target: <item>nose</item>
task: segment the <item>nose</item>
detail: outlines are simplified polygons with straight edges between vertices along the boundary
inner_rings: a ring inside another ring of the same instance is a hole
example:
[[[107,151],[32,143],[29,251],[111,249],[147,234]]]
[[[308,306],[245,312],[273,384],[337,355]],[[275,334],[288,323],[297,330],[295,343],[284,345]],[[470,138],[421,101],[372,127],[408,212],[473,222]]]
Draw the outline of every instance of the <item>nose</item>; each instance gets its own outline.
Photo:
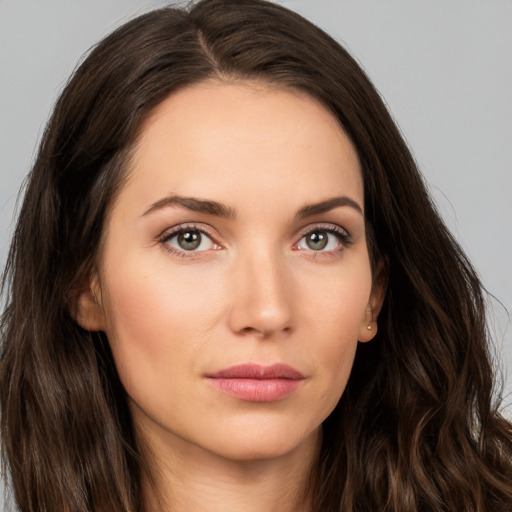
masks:
[[[284,261],[284,257],[270,251],[257,251],[238,259],[233,270],[230,281],[232,293],[231,309],[229,315],[230,330],[240,335],[251,335],[261,338],[272,338],[290,332],[293,327],[293,289],[291,280]]]

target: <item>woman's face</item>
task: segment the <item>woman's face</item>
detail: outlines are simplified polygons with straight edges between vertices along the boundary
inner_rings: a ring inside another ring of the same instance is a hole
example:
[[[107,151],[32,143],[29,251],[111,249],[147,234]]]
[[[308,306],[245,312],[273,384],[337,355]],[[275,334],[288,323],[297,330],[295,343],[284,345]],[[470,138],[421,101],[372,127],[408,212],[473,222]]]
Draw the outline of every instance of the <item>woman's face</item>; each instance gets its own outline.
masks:
[[[320,425],[339,401],[350,373],[358,341],[370,341],[377,327],[372,321],[380,305],[381,290],[373,290],[365,230],[362,177],[356,151],[331,114],[308,96],[255,83],[223,84],[213,81],[176,92],[158,107],[143,128],[127,180],[113,206],[107,222],[97,274],[79,300],[78,321],[88,329],[107,333],[120,378],[125,388],[137,429],[155,446],[170,446],[185,453],[205,451],[235,460],[276,457],[317,442]]]

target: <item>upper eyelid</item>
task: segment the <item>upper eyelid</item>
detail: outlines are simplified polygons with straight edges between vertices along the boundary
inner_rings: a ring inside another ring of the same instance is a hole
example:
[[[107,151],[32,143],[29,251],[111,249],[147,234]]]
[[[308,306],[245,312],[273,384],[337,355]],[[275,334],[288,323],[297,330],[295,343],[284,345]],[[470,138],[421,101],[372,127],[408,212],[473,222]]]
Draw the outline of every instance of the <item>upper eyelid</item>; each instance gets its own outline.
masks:
[[[156,238],[160,241],[164,241],[174,236],[183,231],[191,230],[198,231],[206,235],[216,242],[216,237],[215,230],[211,227],[207,225],[200,223],[186,223],[184,224],[179,224],[173,227],[167,228],[160,233]]]
[[[331,223],[326,223],[318,222],[320,223],[311,224],[303,228],[299,232],[299,236],[302,237],[308,234],[313,231],[318,230],[329,230],[337,232],[343,233],[350,237],[350,231],[347,229],[337,224]]]
[[[173,226],[164,230],[157,237],[158,242],[165,242],[182,231],[191,230],[196,230],[209,237],[215,244],[222,245],[218,240],[219,236],[214,228],[207,224],[190,222],[191,223],[184,223]],[[333,232],[340,235],[344,234],[347,238],[351,238],[350,232],[345,228],[337,224],[328,222],[319,222],[310,224],[300,229],[297,235],[298,239],[296,243],[306,235],[316,230],[325,230]]]
[[[156,238],[156,242],[159,246],[163,246],[167,252],[187,258],[194,259],[201,257],[202,252],[208,252],[208,248],[200,251],[192,250],[188,251],[174,246],[170,241],[182,232],[191,231],[197,231],[208,238],[213,245],[218,249],[223,247],[209,231],[200,225],[194,223],[188,224],[179,224],[165,230]]]

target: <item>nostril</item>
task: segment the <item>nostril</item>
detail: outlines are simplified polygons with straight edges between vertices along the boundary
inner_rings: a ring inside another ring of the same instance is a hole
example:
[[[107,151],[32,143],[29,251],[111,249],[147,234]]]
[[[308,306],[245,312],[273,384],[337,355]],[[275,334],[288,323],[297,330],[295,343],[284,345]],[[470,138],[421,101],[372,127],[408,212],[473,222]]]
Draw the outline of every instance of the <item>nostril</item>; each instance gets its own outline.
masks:
[[[257,335],[261,337],[262,338],[267,338],[271,336],[273,332],[273,330],[268,329],[259,329],[252,327],[246,327],[241,330],[242,335],[243,334],[252,335]]]
[[[293,326],[292,314],[294,301],[289,284],[286,279],[287,273],[282,271],[280,264],[269,257],[263,259],[267,264],[261,265],[262,259],[253,255],[253,258],[239,260],[241,264],[237,268],[240,273],[236,276],[235,281],[234,293],[230,302],[229,315],[229,324],[232,331],[244,336],[252,336],[263,339],[288,334]]]
[[[269,328],[269,329],[250,327],[245,327],[238,332],[243,335],[256,335],[263,339],[269,338],[276,334],[276,332],[287,333],[291,331],[291,327],[285,327],[281,329],[275,329]]]

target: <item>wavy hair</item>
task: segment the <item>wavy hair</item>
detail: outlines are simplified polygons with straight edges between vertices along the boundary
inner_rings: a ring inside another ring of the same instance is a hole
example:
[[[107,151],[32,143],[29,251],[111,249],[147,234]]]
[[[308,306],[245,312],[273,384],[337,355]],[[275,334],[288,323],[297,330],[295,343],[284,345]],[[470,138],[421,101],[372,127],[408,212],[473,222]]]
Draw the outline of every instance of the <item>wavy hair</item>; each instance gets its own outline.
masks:
[[[187,9],[167,7],[143,15],[125,24],[98,44],[78,68],[61,94],[45,132],[26,189],[3,279],[6,306],[1,323],[0,391],[2,451],[5,471],[10,474],[14,496],[20,512],[145,512],[141,481],[145,466],[137,445],[125,395],[105,335],[83,331],[73,319],[73,297],[95,265],[106,215],[125,177],[131,153],[143,123],[157,106],[175,90],[216,77],[226,81],[257,80],[301,91],[321,102],[340,122],[358,152],[363,173],[367,230],[372,264],[385,258],[389,272],[387,295],[379,319],[379,331],[373,342],[358,347],[352,374],[340,402],[325,422],[318,470],[314,479],[313,510],[325,512],[504,512],[512,510],[512,426],[500,414],[493,393],[494,378],[487,339],[482,288],[477,275],[439,217],[409,151],[376,90],[355,61],[336,41],[300,16],[278,5],[260,0],[204,0]]]

